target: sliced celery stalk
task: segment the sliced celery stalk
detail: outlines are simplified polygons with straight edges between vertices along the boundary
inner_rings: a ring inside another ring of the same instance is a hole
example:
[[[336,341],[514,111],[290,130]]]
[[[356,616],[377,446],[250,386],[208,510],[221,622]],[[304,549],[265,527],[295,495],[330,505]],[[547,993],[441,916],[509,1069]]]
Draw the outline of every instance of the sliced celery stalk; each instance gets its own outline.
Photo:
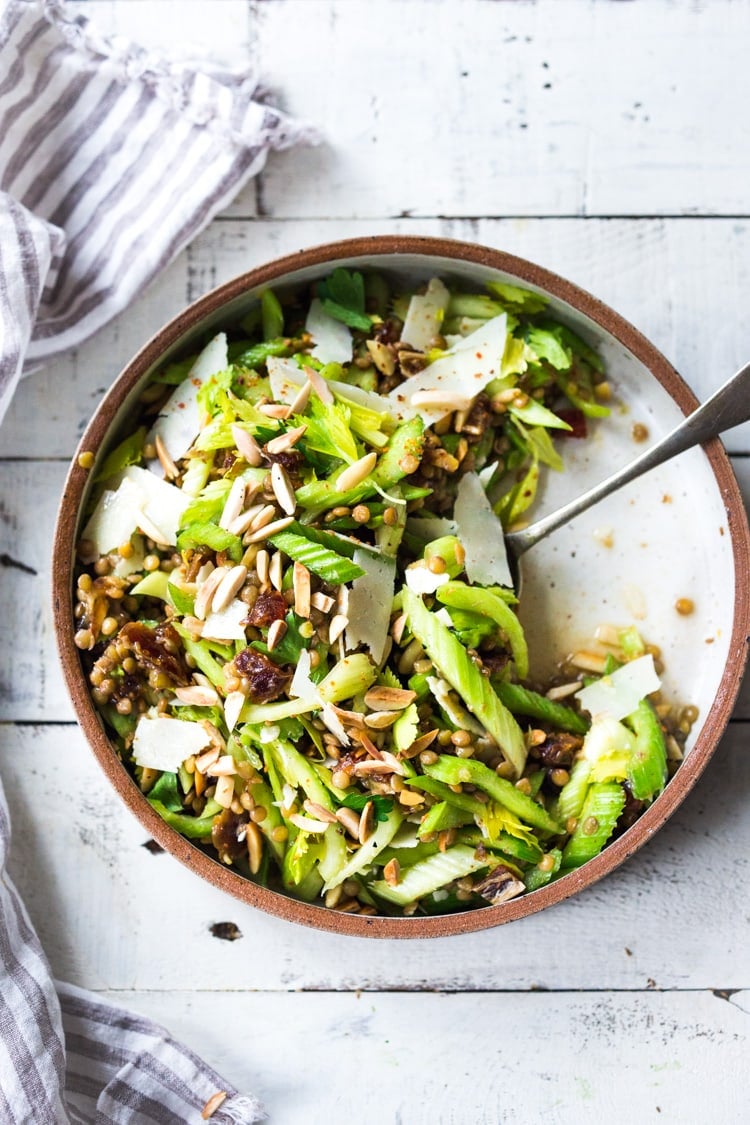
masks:
[[[374,860],[390,843],[402,823],[402,814],[395,806],[388,815],[386,820],[379,823],[371,836],[347,862],[328,878],[323,889],[325,893],[368,867]]]
[[[466,876],[488,865],[487,857],[478,858],[474,849],[461,845],[455,845],[443,853],[439,852],[408,868],[398,883],[393,887],[383,879],[370,883],[370,890],[379,897],[398,905],[406,905],[434,892],[452,881]]]
[[[592,784],[586,797],[576,829],[563,850],[562,869],[577,868],[598,854],[611,836],[625,803],[625,792],[618,782],[602,782]]]
[[[441,755],[436,763],[424,767],[425,773],[449,785],[468,783],[475,785],[526,823],[543,831],[558,834],[561,828],[544,808],[518,789],[508,780],[500,777],[480,761]]]
[[[634,797],[639,800],[652,801],[662,790],[666,782],[667,774],[666,748],[664,735],[655,712],[650,702],[645,698],[627,721],[636,734],[635,747],[629,767],[629,780]]]

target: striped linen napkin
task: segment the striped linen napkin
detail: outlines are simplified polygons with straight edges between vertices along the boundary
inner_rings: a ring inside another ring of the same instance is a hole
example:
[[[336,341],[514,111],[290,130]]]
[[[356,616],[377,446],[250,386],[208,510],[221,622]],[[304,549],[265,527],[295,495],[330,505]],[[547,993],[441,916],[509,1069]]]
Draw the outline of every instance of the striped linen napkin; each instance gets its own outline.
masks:
[[[143,49],[98,37],[87,22],[53,0],[0,0],[0,419],[20,376],[87,338],[128,304],[264,163],[267,152],[314,136],[262,101],[255,77],[169,62]],[[111,1123],[254,1122],[265,1117],[255,1097],[241,1095],[164,1029],[74,987],[55,982],[24,906],[5,869],[11,833],[7,807],[0,785],[0,1120],[4,1125],[73,1122]]]

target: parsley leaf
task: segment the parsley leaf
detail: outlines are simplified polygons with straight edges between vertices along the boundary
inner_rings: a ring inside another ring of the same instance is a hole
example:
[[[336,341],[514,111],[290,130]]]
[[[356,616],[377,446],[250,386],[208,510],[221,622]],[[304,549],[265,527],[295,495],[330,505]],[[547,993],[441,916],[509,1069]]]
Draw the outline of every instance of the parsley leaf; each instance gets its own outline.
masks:
[[[393,799],[376,795],[355,792],[347,795],[341,800],[340,804],[356,811],[362,811],[369,801],[373,802],[375,809],[375,814],[377,822],[384,822],[395,805]]]
[[[363,276],[357,272],[351,272],[343,268],[337,268],[330,276],[320,284],[318,290],[323,309],[332,317],[352,328],[369,331],[373,322],[365,312],[365,290]]]

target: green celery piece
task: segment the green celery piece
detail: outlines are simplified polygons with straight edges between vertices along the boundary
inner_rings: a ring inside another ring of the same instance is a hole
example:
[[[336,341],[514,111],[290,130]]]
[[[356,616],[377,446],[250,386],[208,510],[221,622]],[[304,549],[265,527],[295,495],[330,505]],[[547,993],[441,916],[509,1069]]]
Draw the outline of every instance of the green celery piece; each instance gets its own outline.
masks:
[[[409,748],[419,735],[419,718],[416,703],[412,703],[403,710],[391,728],[395,749],[400,752]]]
[[[467,586],[464,582],[450,581],[437,590],[436,595],[438,600],[449,607],[472,612],[494,621],[505,634],[510,645],[519,678],[524,679],[528,674],[529,669],[528,650],[524,633],[517,616],[505,601],[489,590]]]
[[[470,794],[466,793],[454,793],[448,785],[430,776],[417,776],[409,781],[410,786],[437,797],[439,801],[449,803],[458,809],[468,813],[476,818],[481,818],[485,810],[485,805]]]
[[[589,728],[589,722],[581,715],[569,707],[551,700],[519,684],[498,681],[493,685],[500,699],[511,712],[549,723],[553,728],[576,734],[585,735]]]
[[[611,412],[610,408],[604,405],[583,397],[578,391],[571,389],[578,384],[571,381],[565,374],[557,378],[558,385],[573,406],[580,410],[586,417],[608,417]]]
[[[406,905],[434,892],[457,879],[464,877],[488,865],[488,858],[478,858],[474,849],[461,845],[455,845],[443,853],[439,852],[408,868],[396,885],[392,886],[383,880],[378,880],[370,884],[370,890],[379,897],[398,905]]]
[[[323,881],[319,872],[318,867],[313,868],[309,873],[294,890],[295,896],[307,902],[313,902],[319,897],[323,885]]]
[[[623,653],[627,660],[632,660],[644,655],[646,651],[644,643],[635,625],[620,630],[619,636],[619,643]]]
[[[535,499],[540,475],[539,471],[538,456],[532,450],[532,462],[523,479],[516,484],[494,504],[493,509],[505,528],[511,527],[533,503]]]
[[[404,607],[410,627],[443,677],[458,694],[465,704],[493,737],[518,776],[523,772],[527,754],[524,736],[516,721],[495,693],[488,680],[471,660],[466,651],[450,630],[431,613],[417,595],[405,587],[403,593]]]
[[[377,675],[377,670],[365,653],[356,653],[339,661],[318,685],[318,689],[324,702],[337,703],[365,692],[374,681]],[[295,698],[285,701],[263,704],[245,704],[241,716],[242,722],[254,724],[268,722],[275,722],[281,719],[304,714],[318,710],[320,706],[316,700]]]
[[[105,720],[118,736],[126,742],[134,732],[137,724],[137,715],[133,714],[127,715],[121,715],[113,704],[107,704],[100,709]]]
[[[333,874],[328,877],[323,889],[326,892],[359,873],[373,862],[383,849],[390,844],[402,822],[402,815],[398,808],[394,807],[385,821],[378,823],[373,833],[363,845]]]
[[[562,852],[556,848],[550,850],[549,854],[553,859],[553,867],[549,870],[540,870],[538,864],[525,873],[524,879],[526,890],[530,892],[548,884],[554,877],[560,869],[562,861]]]
[[[187,654],[193,657],[197,666],[208,678],[214,686],[223,690],[225,684],[223,668],[215,658],[205,641],[196,641],[192,639],[185,628],[178,622],[172,619],[172,624],[181,637],[183,645]]]
[[[390,301],[390,289],[382,274],[369,272],[364,275],[366,306],[372,309],[382,318],[387,317]]]
[[[404,869],[413,866],[417,863],[437,853],[439,849],[437,842],[427,843],[422,842],[410,847],[401,847],[389,846],[382,851],[378,858],[378,865],[386,866],[393,859],[398,861],[400,867]]]
[[[482,762],[471,758],[465,759],[442,754],[435,763],[424,767],[425,773],[449,785],[468,783],[474,784],[494,800],[517,816],[526,824],[531,825],[542,831],[556,834],[560,833],[560,826],[541,805],[515,787],[509,780],[500,777]]]
[[[351,560],[304,535],[286,529],[270,537],[270,542],[279,550],[295,561],[302,563],[312,572],[327,582],[336,585],[347,583],[364,574],[363,569]]]
[[[302,650],[309,648],[309,641],[301,636],[298,625],[303,621],[290,609],[285,618],[287,630],[282,639],[270,653],[267,644],[258,641],[251,643],[251,647],[267,656],[276,663],[280,665],[297,663]]]
[[[422,838],[427,835],[447,829],[461,827],[473,822],[473,817],[467,812],[459,809],[445,801],[435,803],[423,819],[418,829],[418,836]]]
[[[568,782],[562,788],[556,801],[556,816],[563,825],[569,818],[579,818],[585,801],[591,779],[591,765],[585,758],[575,761],[571,770]]]
[[[139,464],[142,458],[142,453],[146,435],[146,427],[142,426],[126,438],[107,456],[98,472],[94,478],[95,483],[106,480],[130,466]]]
[[[180,361],[169,364],[156,375],[153,379],[154,383],[166,385],[176,386],[182,383],[188,375],[192,369],[198,356],[198,352]]]
[[[486,295],[479,294],[451,293],[446,315],[450,317],[466,317],[485,321],[493,318],[503,312],[503,306]]]
[[[240,538],[212,523],[196,523],[190,525],[178,534],[177,546],[180,551],[201,546],[206,546],[215,551],[226,551],[235,563],[239,563],[243,553],[242,544]]]
[[[273,755],[278,769],[288,783],[294,788],[302,787],[308,798],[325,808],[334,811],[334,806],[330,793],[317,774],[311,761],[305,757],[290,743],[278,739],[266,745],[266,749]]]
[[[352,559],[355,551],[360,549],[377,553],[376,549],[369,544],[361,542],[355,538],[325,529],[301,524],[294,520],[285,530],[290,533],[301,535],[312,542],[328,548],[338,554]]]
[[[283,334],[284,323],[283,312],[278,299],[271,289],[265,289],[261,295],[261,318],[264,341],[269,342],[275,340]]]
[[[586,797],[576,829],[563,850],[562,869],[577,868],[599,853],[610,838],[625,805],[625,792],[618,782],[601,782],[592,784]],[[585,830],[595,821],[595,830],[589,833]]]
[[[160,802],[168,811],[175,813],[183,813],[184,808],[178,784],[177,773],[164,771],[148,792],[148,799]]]
[[[194,611],[194,597],[183,590],[175,584],[167,582],[167,599],[176,611],[183,615],[192,615]]]
[[[523,407],[516,406],[512,403],[508,404],[508,413],[519,419],[526,425],[532,427],[544,427],[548,429],[572,430],[572,427],[537,400],[530,398]]]
[[[539,461],[556,471],[563,471],[563,460],[553,444],[552,438],[548,430],[542,426],[533,425],[524,430],[525,437],[532,452],[532,457],[535,453]],[[518,425],[518,418],[514,420]]]
[[[530,784],[530,796],[535,797],[538,795],[547,772],[545,768],[541,768],[526,777]]]
[[[504,307],[514,312],[528,315],[540,312],[547,306],[549,298],[526,289],[509,283],[499,282],[487,282],[486,286],[500,301]]]
[[[595,370],[599,373],[604,373],[605,366],[600,356],[579,336],[566,325],[558,324],[556,327],[560,340],[569,346],[575,354],[579,356]]]
[[[148,596],[157,598],[163,601],[167,599],[168,585],[168,575],[166,571],[158,570],[149,573],[128,591],[130,595],[139,596]]]
[[[395,508],[396,514],[396,522],[391,525],[382,523],[376,528],[375,539],[378,549],[387,556],[395,558],[402,541],[406,524],[406,504],[400,504]],[[402,491],[398,485],[394,485],[391,490],[393,497],[402,499]]]
[[[446,573],[454,580],[464,570],[464,563],[458,561],[457,551],[460,547],[460,555],[462,552],[465,560],[465,554],[459,540],[456,536],[449,535],[438,538],[427,543],[424,549],[424,557],[427,562],[433,557],[439,557],[446,563]]]
[[[308,833],[301,831],[287,849],[283,858],[282,867],[282,882],[287,889],[296,889],[310,874],[321,857],[322,844],[310,838]]]
[[[149,803],[165,822],[180,833],[190,839],[203,839],[210,838],[213,826],[214,816],[199,818],[185,814],[177,813],[170,810],[159,800],[149,798]]]
[[[572,364],[572,352],[561,340],[556,326],[552,327],[541,327],[537,325],[530,325],[526,334],[527,343],[539,359],[544,359],[557,370],[565,372],[569,371]]]
[[[306,425],[306,429],[300,444],[306,449],[308,448],[333,458],[351,463],[358,458],[359,452],[350,427],[351,411],[342,402],[323,403],[316,395],[310,399],[307,415],[294,417],[294,426]]]
[[[225,478],[207,483],[199,494],[188,506],[183,512],[180,523],[181,528],[196,523],[201,524],[210,523],[219,519],[221,515],[232,486],[232,480]]]
[[[458,832],[459,841],[477,847],[481,845],[491,850],[500,852],[513,858],[514,861],[537,863],[544,853],[542,847],[534,841],[523,840],[506,832],[500,832],[496,837],[491,839],[485,838],[479,830],[466,828]]]
[[[667,779],[667,764],[665,738],[656,714],[649,700],[642,699],[636,710],[626,721],[635,732],[635,748],[631,760],[628,773],[631,789],[634,797],[639,800],[651,801],[662,791]]]
[[[323,884],[329,879],[335,877],[338,872],[348,862],[348,854],[344,835],[341,829],[336,825],[331,824],[324,834],[322,855],[318,867],[318,872]]]
[[[245,347],[236,354],[232,354],[232,345],[230,345],[230,359],[234,365],[254,369],[264,364],[269,357],[284,356],[288,355],[299,347],[299,342],[285,337],[279,337]]]

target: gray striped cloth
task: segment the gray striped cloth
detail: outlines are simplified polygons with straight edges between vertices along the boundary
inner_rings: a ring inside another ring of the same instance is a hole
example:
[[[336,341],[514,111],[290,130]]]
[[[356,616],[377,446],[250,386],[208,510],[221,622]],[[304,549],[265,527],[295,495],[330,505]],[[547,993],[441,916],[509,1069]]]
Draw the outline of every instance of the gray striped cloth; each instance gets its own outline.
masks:
[[[269,148],[284,148],[305,136],[305,131],[261,100],[255,76],[191,68],[97,36],[84,18],[71,16],[60,3],[37,0],[0,0],[0,418],[21,375],[87,338],[126,306],[264,163]],[[0,785],[0,1123],[50,1125],[68,1122],[115,1123],[256,1122],[264,1116],[257,1099],[238,1092],[164,1029],[76,988],[54,981],[29,917],[5,869],[11,833],[7,807]]]

